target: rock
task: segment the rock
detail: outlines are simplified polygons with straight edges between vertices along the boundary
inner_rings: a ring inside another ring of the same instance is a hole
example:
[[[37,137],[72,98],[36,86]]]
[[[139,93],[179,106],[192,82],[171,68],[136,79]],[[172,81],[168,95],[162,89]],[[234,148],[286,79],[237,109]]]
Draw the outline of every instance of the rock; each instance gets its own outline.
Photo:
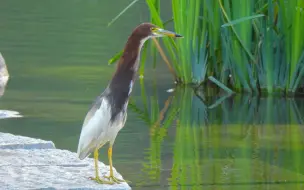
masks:
[[[111,185],[99,184],[89,179],[95,175],[94,168],[94,160],[90,158],[79,160],[76,154],[66,150],[56,149],[52,142],[29,138],[0,133],[0,153],[1,157],[0,168],[0,185],[1,189],[11,190],[12,189],[73,189],[94,190],[109,189],[122,190],[131,189],[127,183],[123,183]],[[100,176],[109,175],[109,166],[104,165],[101,161],[99,165]],[[121,175],[114,170],[114,175],[118,178],[123,179]],[[34,145],[30,145],[32,142]]]
[[[9,79],[9,75],[6,64],[5,65],[5,61],[0,52],[0,97],[4,94],[6,85]]]
[[[45,141],[40,139],[36,139],[27,137],[13,135],[8,133],[1,133],[0,131],[0,149],[54,149],[55,147],[54,143],[50,141]]]
[[[16,111],[6,110],[0,110],[0,119],[14,118],[18,118],[23,117],[20,113]]]
[[[0,187],[4,189],[79,189],[97,189],[95,190],[104,189],[110,189],[121,190],[132,189],[125,183],[110,185],[99,184],[89,179],[90,176],[94,176],[94,160],[89,158],[82,160],[78,160],[76,153],[73,153],[66,150],[50,149],[15,150],[3,149],[0,152],[1,156],[0,171]],[[109,175],[109,167],[100,162],[99,161],[100,176]],[[121,175],[114,170],[115,177],[122,179]]]

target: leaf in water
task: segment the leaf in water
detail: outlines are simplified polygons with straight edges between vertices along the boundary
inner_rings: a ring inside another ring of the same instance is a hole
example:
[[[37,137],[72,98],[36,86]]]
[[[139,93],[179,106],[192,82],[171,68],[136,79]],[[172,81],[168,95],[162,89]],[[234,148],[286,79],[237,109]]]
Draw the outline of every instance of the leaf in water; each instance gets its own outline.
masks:
[[[213,105],[208,106],[208,109],[212,109],[217,107],[219,105],[223,103],[227,98],[231,97],[232,94],[228,94],[223,96],[218,99],[216,99],[215,103],[211,104]]]
[[[111,65],[115,62],[122,56],[123,52],[123,50],[122,50],[116,54],[108,61],[108,65]]]
[[[231,21],[222,25],[221,27],[225,27],[234,25],[245,21],[261,17],[266,16],[263,14],[260,14],[256,15],[245,17]]]
[[[213,82],[228,93],[228,94],[232,94],[235,92],[233,91],[226,86],[222,83],[216,79],[212,76],[209,76],[208,79]]]

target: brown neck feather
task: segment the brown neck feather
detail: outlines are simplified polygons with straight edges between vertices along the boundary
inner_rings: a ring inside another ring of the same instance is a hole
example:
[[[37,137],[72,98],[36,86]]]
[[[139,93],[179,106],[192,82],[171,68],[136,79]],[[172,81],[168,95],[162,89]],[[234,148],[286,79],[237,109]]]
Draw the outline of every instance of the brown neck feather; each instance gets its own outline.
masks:
[[[123,54],[118,63],[116,71],[108,87],[109,92],[108,97],[110,101],[112,106],[111,111],[112,109],[112,119],[114,119],[122,110],[126,109],[126,104],[127,106],[129,96],[132,89],[136,74],[138,65],[138,59],[140,47],[140,39],[131,37],[133,36],[131,35],[128,40],[125,46]]]
[[[141,40],[142,40],[149,36],[149,34],[151,31],[150,29],[152,25],[149,23],[144,23],[135,28],[135,29],[129,37],[124,48],[124,50],[123,54],[118,63],[116,71],[113,77],[112,82],[112,83],[117,81],[115,80],[121,80],[121,78],[125,75],[129,75],[131,71],[132,72],[132,76],[135,75],[139,66],[139,57],[141,45]]]
[[[138,64],[138,60],[140,44],[140,39],[137,38],[132,35],[128,38],[128,40],[125,46],[123,54],[120,59],[118,63],[116,71],[112,79],[111,84],[116,85],[118,84],[116,83],[122,83],[123,80],[127,82],[128,80],[128,85],[132,79],[133,80],[134,77],[137,71]]]
[[[139,65],[139,60],[141,45],[143,45],[141,41],[150,35],[151,35],[151,28],[156,26],[149,23],[143,23],[134,29],[134,30],[128,39],[126,44],[124,50],[123,54],[118,63],[116,71],[113,76],[104,94],[105,97],[109,102],[111,106],[111,114],[112,112],[111,120],[114,121],[118,114],[126,112],[128,101],[134,82],[135,78]]]
[[[121,69],[130,69],[134,67],[136,63],[136,61],[139,55],[140,41],[140,39],[132,37],[134,35],[130,36],[125,46],[123,54],[118,63],[117,70],[117,71]]]

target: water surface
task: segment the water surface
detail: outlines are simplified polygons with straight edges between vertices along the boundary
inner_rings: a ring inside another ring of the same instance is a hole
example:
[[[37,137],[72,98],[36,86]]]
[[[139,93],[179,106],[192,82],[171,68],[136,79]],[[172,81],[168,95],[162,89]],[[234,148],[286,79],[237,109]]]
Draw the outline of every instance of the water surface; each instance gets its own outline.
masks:
[[[303,159],[303,103],[303,99],[257,98],[242,96],[223,98],[223,94],[204,95],[201,92],[199,97],[190,89],[177,89],[172,93],[168,93],[167,89],[173,88],[172,79],[164,63],[159,58],[156,71],[152,66],[152,57],[146,63],[144,81],[137,81],[132,94],[132,100],[128,110],[128,121],[116,139],[113,155],[114,166],[125,178],[132,181],[132,189],[303,189],[304,169],[301,163]],[[128,35],[137,24],[148,20],[147,9],[144,1],[138,3],[112,26],[107,28],[107,23],[130,2],[124,0],[112,1],[83,0],[75,1],[1,0],[0,5],[0,51],[6,59],[11,77],[4,95],[0,100],[0,109],[16,110],[26,117],[22,118],[0,120],[0,131],[21,135],[40,138],[53,141],[58,148],[76,151],[79,135],[84,117],[90,105],[95,98],[105,87],[115,69],[115,65],[107,66],[107,60],[115,53],[122,49]],[[107,164],[107,151],[104,147],[100,152],[100,160]]]

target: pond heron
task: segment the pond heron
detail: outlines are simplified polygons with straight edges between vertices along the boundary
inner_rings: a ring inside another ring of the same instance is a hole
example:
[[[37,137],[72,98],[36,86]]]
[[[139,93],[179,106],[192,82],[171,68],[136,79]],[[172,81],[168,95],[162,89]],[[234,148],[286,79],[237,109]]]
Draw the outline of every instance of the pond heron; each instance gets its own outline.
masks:
[[[95,177],[90,178],[99,183],[106,184],[113,184],[127,181],[115,177],[113,173],[112,154],[112,148],[117,135],[124,125],[127,118],[127,108],[129,99],[135,79],[135,77],[139,67],[140,53],[142,47],[146,40],[152,37],[182,37],[182,36],[170,31],[162,29],[150,23],[142,23],[134,29],[134,30],[127,40],[123,53],[117,65],[116,71],[108,85],[102,94],[98,96],[88,112],[84,120],[79,140],[77,153],[79,158],[83,159],[90,155],[94,151],[95,169]],[[103,177],[108,180],[100,179],[98,169],[98,150],[109,141],[108,155],[110,170],[110,175]]]

